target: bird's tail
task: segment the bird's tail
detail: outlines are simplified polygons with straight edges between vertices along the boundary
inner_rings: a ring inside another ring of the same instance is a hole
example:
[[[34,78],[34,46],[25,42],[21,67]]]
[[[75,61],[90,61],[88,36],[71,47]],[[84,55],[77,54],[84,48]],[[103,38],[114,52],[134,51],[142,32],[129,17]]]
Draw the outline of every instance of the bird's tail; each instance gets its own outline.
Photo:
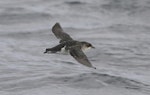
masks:
[[[54,47],[50,48],[46,48],[45,52],[43,53],[50,53],[48,52],[55,53],[59,51],[61,51],[61,49],[66,45],[62,43]]]

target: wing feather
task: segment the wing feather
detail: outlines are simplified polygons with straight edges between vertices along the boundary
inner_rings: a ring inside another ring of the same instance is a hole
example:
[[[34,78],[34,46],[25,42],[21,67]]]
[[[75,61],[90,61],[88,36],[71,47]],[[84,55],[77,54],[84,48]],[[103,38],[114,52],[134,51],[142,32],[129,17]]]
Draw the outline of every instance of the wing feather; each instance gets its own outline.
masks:
[[[70,36],[69,34],[65,33],[59,23],[57,23],[52,27],[52,31],[57,38],[61,40],[61,42],[71,40],[73,40]]]
[[[77,47],[73,47],[69,49],[70,53],[71,56],[75,58],[78,62],[89,67],[91,67],[96,68],[92,66],[92,65],[85,54],[83,52],[80,47],[81,46],[75,46]]]

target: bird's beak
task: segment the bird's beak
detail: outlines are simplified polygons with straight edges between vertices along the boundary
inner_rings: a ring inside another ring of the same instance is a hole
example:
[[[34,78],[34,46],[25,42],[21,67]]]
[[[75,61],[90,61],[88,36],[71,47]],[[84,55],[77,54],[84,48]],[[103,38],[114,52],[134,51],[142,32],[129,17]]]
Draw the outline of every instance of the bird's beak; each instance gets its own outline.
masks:
[[[96,47],[92,46],[93,49],[96,49],[94,48]]]

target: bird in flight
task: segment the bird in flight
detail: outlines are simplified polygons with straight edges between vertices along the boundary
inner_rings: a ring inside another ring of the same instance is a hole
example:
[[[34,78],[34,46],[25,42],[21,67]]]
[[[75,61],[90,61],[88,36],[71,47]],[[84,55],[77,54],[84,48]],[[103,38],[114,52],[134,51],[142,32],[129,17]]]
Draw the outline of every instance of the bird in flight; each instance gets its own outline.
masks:
[[[87,57],[84,53],[83,51],[91,48],[95,48],[91,43],[83,41],[77,41],[70,37],[70,35],[64,32],[62,28],[59,23],[57,23],[52,27],[52,31],[57,38],[61,40],[60,41],[58,45],[51,48],[46,48],[45,52],[43,53],[47,53],[51,52],[49,53],[63,52],[61,51],[65,52],[63,51],[70,53],[71,56],[80,63],[86,66],[96,69],[96,68],[92,66],[91,62],[89,61]]]

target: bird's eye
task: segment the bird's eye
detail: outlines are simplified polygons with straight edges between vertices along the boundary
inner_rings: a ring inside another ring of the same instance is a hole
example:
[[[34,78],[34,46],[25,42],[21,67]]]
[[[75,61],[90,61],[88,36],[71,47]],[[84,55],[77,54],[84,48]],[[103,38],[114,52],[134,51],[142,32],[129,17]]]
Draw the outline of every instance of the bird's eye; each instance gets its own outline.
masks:
[[[92,45],[90,44],[86,45],[89,47]]]

